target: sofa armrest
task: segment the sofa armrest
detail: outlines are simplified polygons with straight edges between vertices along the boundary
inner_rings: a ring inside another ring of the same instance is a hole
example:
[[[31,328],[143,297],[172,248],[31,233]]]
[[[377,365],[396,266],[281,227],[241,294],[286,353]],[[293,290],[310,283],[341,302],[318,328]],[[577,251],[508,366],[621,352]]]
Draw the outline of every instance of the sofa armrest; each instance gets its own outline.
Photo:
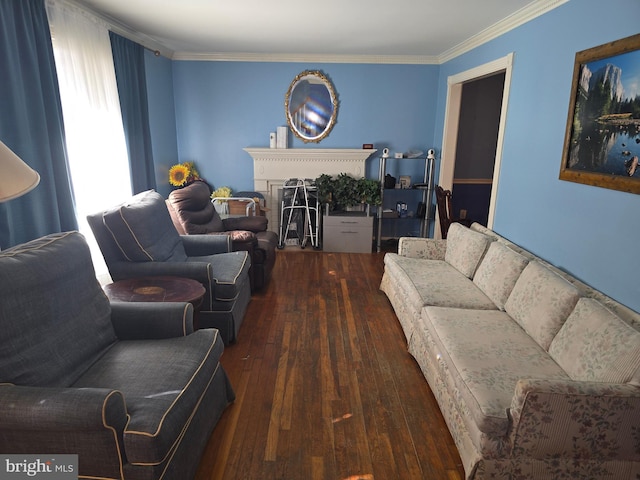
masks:
[[[6,454],[78,454],[81,470],[84,463],[99,454],[103,460],[100,472],[87,472],[99,475],[119,476],[124,454],[123,433],[129,419],[123,394],[115,390],[100,388],[55,388],[20,386],[9,384],[0,384],[0,438],[0,451]],[[84,470],[91,470],[90,466]]]
[[[165,302],[161,303],[143,302],[111,302],[111,320],[117,337],[122,340],[158,339],[185,336],[193,332],[193,306],[189,303],[177,303]]]
[[[512,425],[509,437],[513,456],[525,456],[533,458],[546,458],[555,457],[620,459],[640,461],[640,450],[638,446],[638,433],[640,429],[640,387],[627,384],[614,384],[565,380],[522,379],[517,382],[510,410]]]
[[[181,237],[186,254],[190,257],[199,256],[205,256],[222,253],[227,253],[232,251],[232,240],[226,235],[208,235],[202,234],[200,235],[181,235]]]
[[[446,240],[435,239],[414,237],[402,237],[399,239],[398,250],[398,254],[405,257],[435,260],[444,260],[446,251]]]
[[[235,230],[246,230],[256,233],[267,230],[268,220],[265,216],[242,216],[240,217],[229,217],[222,220],[226,231]]]
[[[210,283],[210,264],[206,262],[191,261],[189,262],[138,262],[117,261],[109,263],[109,271],[113,281],[148,276],[177,276],[191,278],[200,282],[206,285]]]
[[[24,386],[18,386],[11,384],[0,384],[0,403],[4,406],[0,411],[0,430],[49,431],[53,433],[60,430],[68,431],[77,429],[90,430],[103,430],[115,427],[121,433],[128,420],[124,397],[120,391],[102,388],[55,388]]]

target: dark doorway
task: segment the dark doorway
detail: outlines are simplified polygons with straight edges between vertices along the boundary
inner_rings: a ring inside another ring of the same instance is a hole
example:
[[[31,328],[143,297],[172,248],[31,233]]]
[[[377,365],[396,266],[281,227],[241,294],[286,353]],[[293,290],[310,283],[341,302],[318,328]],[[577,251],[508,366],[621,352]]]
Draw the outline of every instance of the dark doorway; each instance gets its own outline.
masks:
[[[467,218],[487,226],[493,180],[505,78],[505,72],[501,71],[495,74],[466,82],[462,86],[460,113],[456,146],[455,164],[452,194],[453,216]]]

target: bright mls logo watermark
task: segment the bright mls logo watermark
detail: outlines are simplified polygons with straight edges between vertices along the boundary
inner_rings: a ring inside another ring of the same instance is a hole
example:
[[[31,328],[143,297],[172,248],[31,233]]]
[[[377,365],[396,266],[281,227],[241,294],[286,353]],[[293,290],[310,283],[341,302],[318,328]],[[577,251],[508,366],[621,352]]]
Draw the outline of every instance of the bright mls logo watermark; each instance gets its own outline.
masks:
[[[0,480],[38,479],[57,480],[76,480],[78,477],[78,455],[0,455]]]

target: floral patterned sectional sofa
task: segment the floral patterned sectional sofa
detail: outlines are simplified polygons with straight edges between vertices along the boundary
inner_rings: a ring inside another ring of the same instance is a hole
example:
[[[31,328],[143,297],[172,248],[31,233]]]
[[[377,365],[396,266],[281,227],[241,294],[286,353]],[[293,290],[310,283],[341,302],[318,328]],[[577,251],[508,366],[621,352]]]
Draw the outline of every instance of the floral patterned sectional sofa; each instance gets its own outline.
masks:
[[[446,240],[401,238],[397,253],[385,254],[385,269],[380,288],[388,296],[406,336],[409,351],[417,361],[436,398],[462,458],[467,479],[581,478],[640,479],[640,315],[607,297],[477,223],[470,228],[453,223]]]

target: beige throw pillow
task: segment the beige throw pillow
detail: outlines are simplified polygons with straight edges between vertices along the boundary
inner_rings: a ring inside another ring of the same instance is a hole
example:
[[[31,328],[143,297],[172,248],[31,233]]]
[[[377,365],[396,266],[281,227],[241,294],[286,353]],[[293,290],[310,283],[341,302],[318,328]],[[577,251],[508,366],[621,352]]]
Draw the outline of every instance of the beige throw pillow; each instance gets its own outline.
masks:
[[[552,357],[573,380],[618,383],[632,382],[638,385],[640,366],[640,333],[594,299],[582,298],[550,345],[549,352]]]
[[[500,310],[504,310],[504,305],[524,268],[526,267],[528,260],[518,253],[509,248],[503,244],[496,242],[492,242],[473,278],[473,282],[493,301]]]
[[[446,243],[445,261],[455,268],[468,278],[472,278],[489,245],[494,240],[488,236],[470,229],[458,223],[453,223],[450,227],[448,233]]]
[[[547,351],[553,339],[575,306],[579,298],[579,291],[567,281],[538,262],[534,261],[528,264],[518,279],[505,305],[505,310],[542,347]]]

